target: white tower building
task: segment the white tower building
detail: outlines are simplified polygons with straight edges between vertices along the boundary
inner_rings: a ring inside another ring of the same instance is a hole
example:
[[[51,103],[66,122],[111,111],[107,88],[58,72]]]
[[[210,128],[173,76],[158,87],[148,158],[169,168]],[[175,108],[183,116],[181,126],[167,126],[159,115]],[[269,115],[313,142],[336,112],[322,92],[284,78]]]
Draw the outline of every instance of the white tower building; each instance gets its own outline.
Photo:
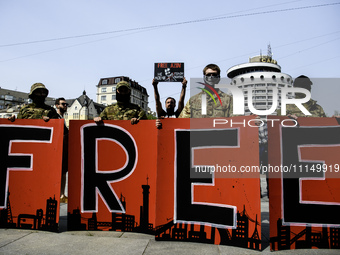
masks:
[[[248,105],[248,88],[252,88],[252,94],[253,106],[258,110],[265,110],[270,109],[273,103],[273,87],[278,88],[278,102],[277,109],[281,108],[281,88],[286,87],[293,87],[293,81],[291,76],[281,72],[281,68],[277,63],[277,61],[272,59],[270,48],[270,46],[268,46],[268,56],[256,56],[249,59],[249,63],[240,64],[232,67],[227,70],[227,75],[231,80],[231,85],[235,85],[243,90],[245,101],[245,115],[250,115],[250,111]],[[288,94],[288,98],[292,98],[294,94]]]

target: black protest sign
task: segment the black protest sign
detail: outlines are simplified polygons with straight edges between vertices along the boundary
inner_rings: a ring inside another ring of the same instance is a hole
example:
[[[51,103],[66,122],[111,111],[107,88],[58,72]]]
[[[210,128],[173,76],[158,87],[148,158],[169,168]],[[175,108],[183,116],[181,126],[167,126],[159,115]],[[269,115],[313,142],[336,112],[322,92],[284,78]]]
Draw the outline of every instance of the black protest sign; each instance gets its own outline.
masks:
[[[154,73],[154,77],[156,81],[161,82],[182,82],[184,77],[184,63],[155,63]]]

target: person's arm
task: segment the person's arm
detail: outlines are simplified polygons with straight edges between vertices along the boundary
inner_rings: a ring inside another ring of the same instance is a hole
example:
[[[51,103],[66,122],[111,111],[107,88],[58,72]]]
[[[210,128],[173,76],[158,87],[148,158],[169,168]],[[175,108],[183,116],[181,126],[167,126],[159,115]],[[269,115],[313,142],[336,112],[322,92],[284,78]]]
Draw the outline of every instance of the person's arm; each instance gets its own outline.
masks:
[[[178,117],[182,111],[184,107],[185,94],[186,92],[187,80],[184,78],[182,82],[182,88],[179,101],[178,105],[178,109],[176,111],[176,117]]]
[[[138,110],[138,119],[137,117],[131,118],[131,124],[133,125],[138,123],[140,119],[141,120],[147,120],[147,116],[145,111],[140,108]]]
[[[94,118],[94,122],[98,124],[102,123],[103,120],[107,120],[107,116],[106,111],[107,108],[105,108],[100,114],[99,116]]]
[[[163,111],[164,111],[162,107],[162,105],[160,101],[160,96],[159,94],[157,84],[158,86],[158,81],[157,81],[154,79],[153,78],[152,84],[154,88],[154,93],[156,105],[156,110],[158,118],[159,117],[161,116]]]

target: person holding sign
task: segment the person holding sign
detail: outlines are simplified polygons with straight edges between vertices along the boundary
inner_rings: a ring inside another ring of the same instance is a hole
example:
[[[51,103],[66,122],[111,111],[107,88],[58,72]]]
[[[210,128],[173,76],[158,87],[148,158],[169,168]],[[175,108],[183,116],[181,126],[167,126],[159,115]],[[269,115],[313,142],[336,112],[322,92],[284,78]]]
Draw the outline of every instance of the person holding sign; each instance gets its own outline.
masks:
[[[165,101],[165,111],[162,107],[162,105],[160,101],[160,96],[158,90],[158,81],[155,79],[153,79],[152,84],[154,88],[154,92],[156,104],[156,110],[158,118],[178,118],[181,112],[184,107],[184,102],[187,83],[187,80],[184,78],[182,82],[182,88],[179,101],[177,110],[175,111],[176,104],[176,100],[172,97],[168,97]]]
[[[58,113],[56,112],[55,108],[52,107],[45,104],[45,100],[49,92],[45,85],[41,83],[36,83],[31,86],[30,94],[29,92],[29,97],[33,102],[21,108],[17,117],[19,119],[43,119],[46,123],[50,119],[58,119],[59,117]],[[15,116],[13,114],[13,116],[8,119],[12,121],[16,120],[15,119]]]
[[[133,104],[130,102],[131,90],[130,84],[126,81],[122,81],[117,84],[116,88],[116,92],[117,103],[109,106],[105,108],[99,117],[94,118],[95,123],[99,123],[103,120],[131,120],[131,124],[133,125],[138,123],[140,119],[147,119],[145,111],[141,109],[138,105]]]

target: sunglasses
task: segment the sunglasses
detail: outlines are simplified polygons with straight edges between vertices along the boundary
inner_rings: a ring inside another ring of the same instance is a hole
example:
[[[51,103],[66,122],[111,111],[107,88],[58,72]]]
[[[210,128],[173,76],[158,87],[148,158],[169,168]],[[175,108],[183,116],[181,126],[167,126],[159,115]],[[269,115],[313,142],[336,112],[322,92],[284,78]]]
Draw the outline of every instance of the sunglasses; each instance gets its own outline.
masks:
[[[206,74],[205,75],[205,76],[210,77],[217,77],[220,75],[216,73],[208,73]]]
[[[60,103],[64,106],[68,106],[68,103]]]

